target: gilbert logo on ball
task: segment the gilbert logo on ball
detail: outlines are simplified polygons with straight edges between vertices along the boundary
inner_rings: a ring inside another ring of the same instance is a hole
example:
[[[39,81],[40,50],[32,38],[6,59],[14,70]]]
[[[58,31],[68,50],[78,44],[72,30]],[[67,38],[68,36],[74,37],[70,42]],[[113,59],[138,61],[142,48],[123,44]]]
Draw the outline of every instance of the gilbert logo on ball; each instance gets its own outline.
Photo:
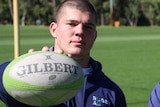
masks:
[[[9,95],[10,95],[18,101],[28,105],[35,106],[50,106],[59,104],[65,102],[65,101],[70,99],[76,95],[79,92],[83,85],[84,80],[83,73],[81,66],[75,61],[67,56],[52,52],[34,52],[32,53],[28,53],[21,56],[13,60],[7,67],[4,72],[3,79],[3,83],[5,88]]]

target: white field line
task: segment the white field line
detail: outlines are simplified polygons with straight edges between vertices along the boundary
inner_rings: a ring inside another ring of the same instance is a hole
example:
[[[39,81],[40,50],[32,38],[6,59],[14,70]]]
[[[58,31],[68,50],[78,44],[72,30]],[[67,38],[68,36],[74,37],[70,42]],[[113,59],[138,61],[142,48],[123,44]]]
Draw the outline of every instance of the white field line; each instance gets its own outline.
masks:
[[[20,44],[27,45],[41,44],[42,42],[42,44],[47,43],[51,43],[52,42],[51,39],[45,38],[37,39],[39,38],[35,39],[31,39],[33,38],[29,39],[22,39],[20,40]],[[1,41],[0,39],[0,46],[3,45],[13,45],[14,44],[14,40],[10,39],[6,39],[8,40],[3,41],[5,40]]]
[[[112,37],[106,37],[108,36],[104,37],[104,36],[102,37],[98,36],[96,42],[115,42],[119,41],[122,42],[120,41],[126,42],[124,41],[128,42],[126,41],[132,41],[147,40],[160,40],[160,35],[153,35],[151,36],[127,36],[129,37],[125,36],[118,36],[120,37],[116,36]],[[47,38],[42,38],[40,39],[24,39],[20,40],[20,44],[27,45],[31,45],[43,43],[44,45],[44,43],[48,44],[46,43],[50,43],[53,41]],[[12,39],[8,39],[6,40],[2,40],[0,41],[0,45],[12,45],[14,44]]]
[[[104,37],[97,37],[96,43],[97,42],[110,42],[123,41],[133,41],[146,40],[160,40],[160,35],[155,35],[151,36],[127,36],[129,37],[125,36],[123,36],[117,37],[119,36],[114,37],[116,36],[112,37],[106,37],[108,36]]]

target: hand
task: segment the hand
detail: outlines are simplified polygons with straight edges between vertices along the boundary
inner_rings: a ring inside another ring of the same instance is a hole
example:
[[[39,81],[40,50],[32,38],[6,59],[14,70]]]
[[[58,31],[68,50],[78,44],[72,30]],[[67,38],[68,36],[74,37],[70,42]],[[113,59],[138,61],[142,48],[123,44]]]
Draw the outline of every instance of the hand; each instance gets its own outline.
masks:
[[[65,54],[63,50],[54,50],[54,52],[65,55],[71,57],[71,55],[69,54]]]
[[[72,56],[70,54],[66,54],[61,50],[55,50],[54,52],[61,54],[63,54],[70,57]],[[48,46],[44,46],[41,51],[45,52],[49,51],[49,47]],[[35,49],[32,48],[28,50],[28,53],[35,52]]]
[[[44,46],[41,51],[45,52],[49,51],[49,47],[48,46]],[[28,50],[28,53],[35,52],[35,49],[32,48]]]

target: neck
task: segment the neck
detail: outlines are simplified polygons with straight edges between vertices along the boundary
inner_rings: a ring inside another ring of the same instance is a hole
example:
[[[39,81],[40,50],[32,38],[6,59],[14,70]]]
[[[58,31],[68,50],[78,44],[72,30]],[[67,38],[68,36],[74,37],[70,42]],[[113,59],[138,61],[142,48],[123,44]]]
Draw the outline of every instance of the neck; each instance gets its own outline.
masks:
[[[90,66],[88,64],[89,62],[89,58],[90,58],[89,54],[85,55],[69,55],[65,54],[75,60],[78,64],[79,63],[82,68],[86,68]],[[55,45],[54,50],[54,52],[61,53],[59,54],[64,54],[63,51],[59,51],[59,47],[58,49]]]
[[[84,57],[77,56],[79,57],[75,57],[71,56],[71,58],[72,58],[77,62],[79,63],[82,68],[85,68],[89,67],[88,62],[89,64],[89,56],[86,57],[82,56]]]

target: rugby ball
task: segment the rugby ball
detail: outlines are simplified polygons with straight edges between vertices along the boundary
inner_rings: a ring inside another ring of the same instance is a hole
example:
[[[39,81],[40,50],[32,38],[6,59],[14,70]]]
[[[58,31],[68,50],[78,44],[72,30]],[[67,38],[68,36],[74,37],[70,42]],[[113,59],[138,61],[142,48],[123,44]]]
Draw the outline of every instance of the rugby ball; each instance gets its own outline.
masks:
[[[53,52],[43,52],[37,51],[39,52],[28,53],[14,59],[6,68],[3,75],[3,83],[6,90],[10,96],[22,103],[33,106],[50,106],[57,105],[66,101],[70,99],[76,95],[80,90],[83,86],[84,78],[83,72],[81,67],[76,61],[71,58],[64,55]]]

